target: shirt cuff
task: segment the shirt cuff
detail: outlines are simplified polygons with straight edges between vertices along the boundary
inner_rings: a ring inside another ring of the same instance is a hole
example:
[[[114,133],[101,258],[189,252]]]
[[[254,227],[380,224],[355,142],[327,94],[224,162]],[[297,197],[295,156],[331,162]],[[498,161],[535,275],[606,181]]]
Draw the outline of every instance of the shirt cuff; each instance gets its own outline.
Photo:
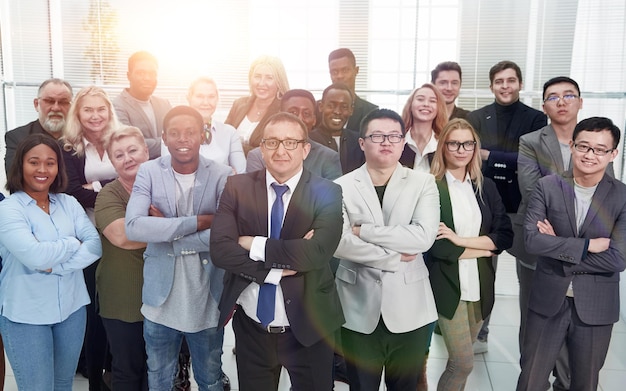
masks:
[[[279,284],[282,277],[282,269],[278,269],[272,268],[266,277],[264,281],[264,283],[268,283],[270,284],[277,285]]]
[[[265,262],[265,248],[266,242],[268,238],[267,237],[255,236],[252,243],[249,254],[250,259],[256,261]]]
[[[94,181],[93,183],[92,181],[92,185],[94,192],[100,192],[100,191],[102,188],[103,187],[100,181]]]

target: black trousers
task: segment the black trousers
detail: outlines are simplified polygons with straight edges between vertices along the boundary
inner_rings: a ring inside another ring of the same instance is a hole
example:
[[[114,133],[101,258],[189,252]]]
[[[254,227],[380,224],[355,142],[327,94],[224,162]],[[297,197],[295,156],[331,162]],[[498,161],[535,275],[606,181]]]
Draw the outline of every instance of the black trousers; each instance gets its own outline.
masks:
[[[379,390],[383,368],[385,369],[385,383],[388,391],[395,391],[415,390],[425,357],[432,329],[431,324],[425,325],[415,330],[404,333],[393,333],[389,331],[381,318],[375,330],[370,334],[362,334],[342,327],[342,339],[343,351],[347,366],[348,377],[351,391],[375,391]]]
[[[147,370],[145,344],[143,336],[143,322],[136,322],[130,323],[115,319],[102,318],[109,344],[109,348],[112,356],[112,389],[116,391],[148,391]]]
[[[239,386],[240,391],[277,390],[281,368],[285,367],[289,374],[293,391],[328,391],[333,389],[333,367],[334,333],[330,333],[327,340],[323,339],[311,346],[304,346],[298,341],[290,330],[280,334],[271,334],[261,329],[259,325],[245,314],[242,308],[238,308],[233,317],[233,328],[236,339],[237,353],[236,357]]]

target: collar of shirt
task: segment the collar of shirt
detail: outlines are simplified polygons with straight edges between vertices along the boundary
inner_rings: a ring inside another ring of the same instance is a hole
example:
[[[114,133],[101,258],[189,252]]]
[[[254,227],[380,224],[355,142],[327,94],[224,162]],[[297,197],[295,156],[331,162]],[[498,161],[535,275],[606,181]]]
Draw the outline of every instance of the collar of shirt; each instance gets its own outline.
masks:
[[[266,170],[266,186],[268,193],[271,192],[270,194],[274,194],[274,192],[270,185],[273,183],[284,185],[288,185],[289,189],[287,193],[293,193],[303,173],[303,169],[300,169],[296,174],[282,184],[277,181],[269,172],[270,171]]]
[[[471,187],[471,179],[469,175],[469,173],[466,173],[465,179],[462,181],[458,180],[451,172],[447,170],[445,175],[447,182],[449,185],[455,183],[461,184],[464,183],[469,183]]]
[[[432,152],[436,152],[438,142],[435,136],[434,131],[431,131],[431,136],[428,142],[424,148],[424,151],[420,151],[412,137],[411,138],[410,132],[407,132],[405,137],[407,145],[418,155],[422,157]]]

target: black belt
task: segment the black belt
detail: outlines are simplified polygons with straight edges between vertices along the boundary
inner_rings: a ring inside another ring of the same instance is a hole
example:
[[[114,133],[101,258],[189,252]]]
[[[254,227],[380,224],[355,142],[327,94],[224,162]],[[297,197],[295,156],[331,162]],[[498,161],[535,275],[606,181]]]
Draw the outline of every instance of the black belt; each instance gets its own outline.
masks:
[[[253,321],[257,327],[261,330],[270,334],[281,334],[286,332],[290,330],[290,326],[269,326],[269,325],[265,327],[261,324],[257,322]]]

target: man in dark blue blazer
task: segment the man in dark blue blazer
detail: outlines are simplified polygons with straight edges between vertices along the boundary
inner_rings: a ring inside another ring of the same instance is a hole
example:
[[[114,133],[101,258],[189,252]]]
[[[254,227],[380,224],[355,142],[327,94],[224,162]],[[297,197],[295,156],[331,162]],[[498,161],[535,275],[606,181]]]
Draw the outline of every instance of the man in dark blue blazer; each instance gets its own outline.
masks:
[[[511,61],[500,61],[489,70],[490,88],[494,94],[495,102],[468,114],[467,119],[480,136],[483,174],[494,181],[507,211],[512,219],[517,212],[521,199],[517,176],[517,164],[519,140],[520,136],[546,126],[547,122],[545,114],[540,111],[526,105],[519,100],[519,93],[523,87],[521,70],[518,65]],[[487,351],[487,345],[489,317],[484,322],[475,345],[475,353],[483,353]],[[497,265],[497,258],[494,258],[494,266]]]
[[[342,229],[342,200],[340,187],[303,169],[303,162],[310,150],[305,123],[290,113],[278,113],[270,118],[263,131],[261,147],[266,169],[230,177],[227,181],[213,225],[210,241],[211,257],[217,266],[226,270],[223,292],[220,303],[220,325],[224,326],[237,307],[233,317],[233,328],[236,340],[238,377],[240,390],[277,390],[282,366],[288,370],[294,390],[330,390],[333,386],[333,360],[334,334],[345,321],[329,262],[340,240]],[[272,285],[274,293],[267,303],[262,297]]]
[[[521,351],[521,370],[517,391],[545,390],[549,388],[548,378],[562,346],[568,347],[571,378],[570,390],[597,390],[598,378],[608,350],[613,324],[619,320],[619,286],[620,274],[626,267],[626,185],[606,174],[607,167],[617,156],[620,131],[608,118],[593,117],[582,121],[575,127],[571,149],[572,171],[541,178],[529,201],[524,226],[526,250],[539,256],[531,287],[524,339]]]

